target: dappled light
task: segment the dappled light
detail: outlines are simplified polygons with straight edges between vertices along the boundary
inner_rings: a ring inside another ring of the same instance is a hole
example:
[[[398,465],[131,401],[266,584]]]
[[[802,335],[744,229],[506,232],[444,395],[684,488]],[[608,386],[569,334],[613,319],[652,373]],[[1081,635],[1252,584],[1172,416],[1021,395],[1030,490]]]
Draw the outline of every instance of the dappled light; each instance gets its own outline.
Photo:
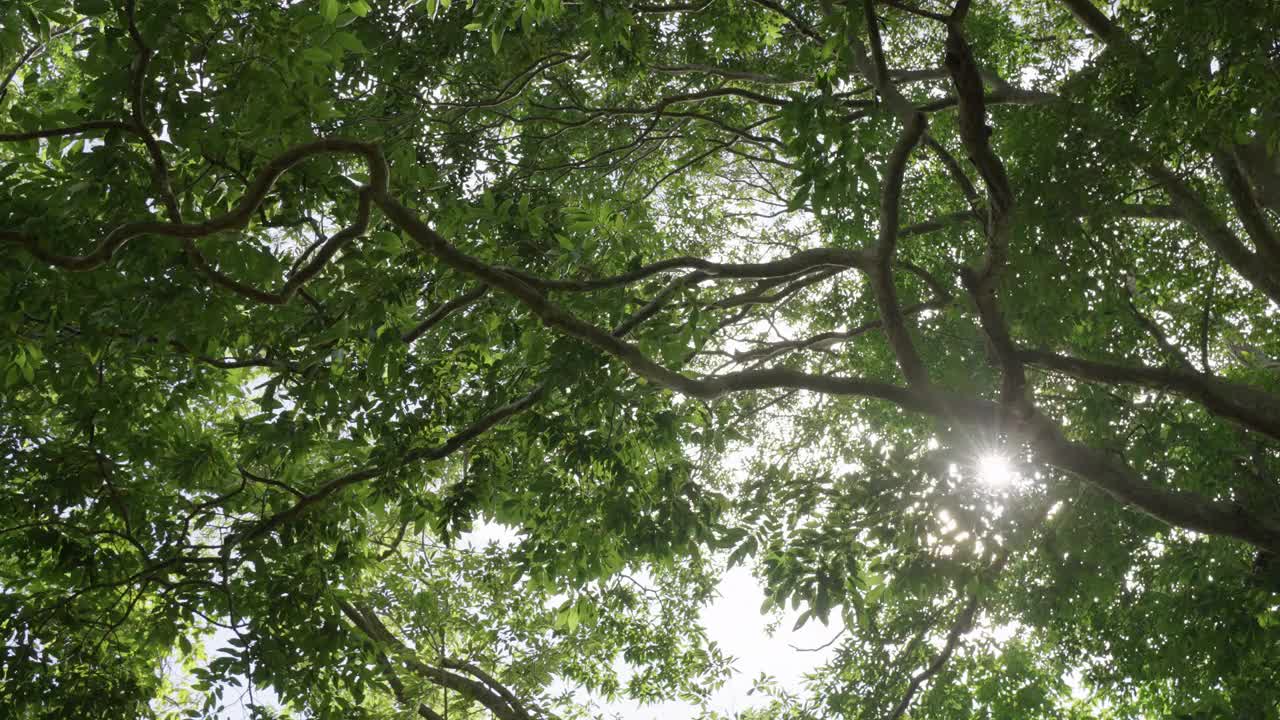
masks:
[[[0,25],[0,719],[179,720],[596,720],[905,720],[1280,717],[1280,3],[1275,0],[591,0],[1,0]]]

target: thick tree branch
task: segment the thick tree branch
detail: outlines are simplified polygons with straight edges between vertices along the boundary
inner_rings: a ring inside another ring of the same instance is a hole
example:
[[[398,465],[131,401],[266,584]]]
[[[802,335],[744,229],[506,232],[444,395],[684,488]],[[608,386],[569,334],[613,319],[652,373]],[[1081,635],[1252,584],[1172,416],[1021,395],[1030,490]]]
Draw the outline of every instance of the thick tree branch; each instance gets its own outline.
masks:
[[[1190,186],[1166,166],[1160,163],[1148,163],[1145,169],[1169,195],[1172,204],[1215,252],[1255,288],[1263,293],[1275,303],[1280,304],[1280,275],[1246,248],[1244,244],[1202,199],[1192,190]]]
[[[1019,356],[1024,362],[1092,382],[1127,385],[1172,391],[1202,405],[1213,414],[1280,441],[1280,398],[1255,387],[1227,381],[1183,368],[1156,368],[1138,365],[1127,365],[1082,359],[1039,350],[1019,350]]]
[[[1156,484],[1142,477],[1109,452],[1067,440],[1058,428],[1048,423],[1040,423],[1041,429],[1035,447],[1043,460],[1054,466],[1072,473],[1101,489],[1124,504],[1132,506],[1167,524],[1208,534],[1233,537],[1272,552],[1280,552],[1280,528],[1274,520],[1236,502],[1213,499],[1197,493]]]
[[[875,254],[875,262],[869,273],[872,289],[876,299],[885,332],[903,375],[910,386],[927,386],[929,381],[927,371],[909,334],[898,297],[892,267],[896,255],[897,235],[901,202],[901,192],[907,160],[924,132],[926,124],[923,115],[916,114],[909,117],[882,173],[878,242]]]
[[[1230,197],[1235,210],[1251,240],[1259,256],[1271,267],[1274,274],[1280,275],[1280,241],[1275,230],[1249,186],[1235,155],[1226,151],[1219,150],[1212,154],[1219,175]]]
[[[1060,0],[1070,11],[1080,24],[1088,29],[1104,44],[1122,43],[1127,44],[1130,39],[1114,25],[1109,18],[1095,7],[1090,0]]]
[[[444,658],[441,663],[444,667],[465,672],[479,680],[500,696],[525,720],[531,720],[529,713],[525,710],[524,705],[511,690],[481,668],[472,663],[451,658]]]
[[[624,363],[636,374],[657,385],[695,397],[712,399],[728,393],[766,389],[791,388],[836,395],[847,395],[888,401],[904,409],[935,415],[951,421],[980,426],[1001,425],[1002,408],[987,401],[953,395],[927,387],[908,389],[880,382],[854,378],[813,375],[784,368],[769,368],[696,379],[654,363],[634,346],[570,314],[513,275],[487,265],[457,250],[385,191],[385,186],[374,186],[375,200],[387,216],[431,254],[450,267],[515,296],[549,327],[594,346]],[[1191,492],[1156,486],[1103,452],[1067,440],[1058,426],[1032,409],[1020,420],[1020,432],[1047,463],[1082,477],[1119,500],[1172,525],[1210,534],[1233,537],[1271,551],[1280,551],[1280,529],[1248,510]],[[910,137],[904,134],[898,145],[904,157]]]
[[[987,124],[982,80],[972,53],[957,24],[948,24],[945,64],[951,74],[959,101],[958,124],[960,137],[987,190],[987,251],[981,267],[976,270],[966,269],[961,275],[976,304],[983,329],[989,340],[1002,371],[1002,400],[1016,412],[1026,411],[1026,377],[995,294],[1000,274],[1006,265],[1010,238],[1014,197],[1006,169],[990,145],[991,128]]]

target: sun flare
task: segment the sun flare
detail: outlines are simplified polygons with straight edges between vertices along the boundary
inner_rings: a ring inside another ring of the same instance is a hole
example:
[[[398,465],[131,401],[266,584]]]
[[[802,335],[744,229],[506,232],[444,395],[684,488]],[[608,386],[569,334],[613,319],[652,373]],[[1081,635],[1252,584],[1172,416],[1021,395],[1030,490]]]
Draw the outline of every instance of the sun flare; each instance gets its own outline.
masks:
[[[983,484],[994,487],[1004,487],[1010,485],[1016,478],[1017,473],[1013,468],[1008,458],[1000,454],[993,453],[980,456],[977,465],[977,477]]]

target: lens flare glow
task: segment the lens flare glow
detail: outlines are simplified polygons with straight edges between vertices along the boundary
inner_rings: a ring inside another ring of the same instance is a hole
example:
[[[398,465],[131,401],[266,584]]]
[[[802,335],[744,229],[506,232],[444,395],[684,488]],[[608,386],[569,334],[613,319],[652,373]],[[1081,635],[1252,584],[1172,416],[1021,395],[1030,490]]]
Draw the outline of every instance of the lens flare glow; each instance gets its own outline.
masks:
[[[1005,487],[1011,484],[1016,480],[1017,474],[1007,457],[994,453],[980,456],[977,465],[977,477],[983,484],[994,487]]]

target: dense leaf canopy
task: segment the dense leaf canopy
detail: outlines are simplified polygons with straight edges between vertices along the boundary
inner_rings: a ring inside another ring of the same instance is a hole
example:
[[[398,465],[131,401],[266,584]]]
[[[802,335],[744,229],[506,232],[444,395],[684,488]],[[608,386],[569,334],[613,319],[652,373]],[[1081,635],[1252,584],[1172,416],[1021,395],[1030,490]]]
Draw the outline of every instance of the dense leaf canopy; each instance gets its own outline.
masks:
[[[1280,4],[1270,0],[986,0],[478,0],[7,0],[0,10],[0,715],[7,717],[218,717],[248,687],[252,714],[324,718],[597,717],[597,702],[685,700],[697,715],[733,664],[697,623],[726,565],[754,567],[774,614],[787,607],[840,633],[827,661],[803,687],[766,687],[746,716],[802,718],[1277,717],[1280,706]],[[506,532],[510,543],[478,543],[475,529]]]

